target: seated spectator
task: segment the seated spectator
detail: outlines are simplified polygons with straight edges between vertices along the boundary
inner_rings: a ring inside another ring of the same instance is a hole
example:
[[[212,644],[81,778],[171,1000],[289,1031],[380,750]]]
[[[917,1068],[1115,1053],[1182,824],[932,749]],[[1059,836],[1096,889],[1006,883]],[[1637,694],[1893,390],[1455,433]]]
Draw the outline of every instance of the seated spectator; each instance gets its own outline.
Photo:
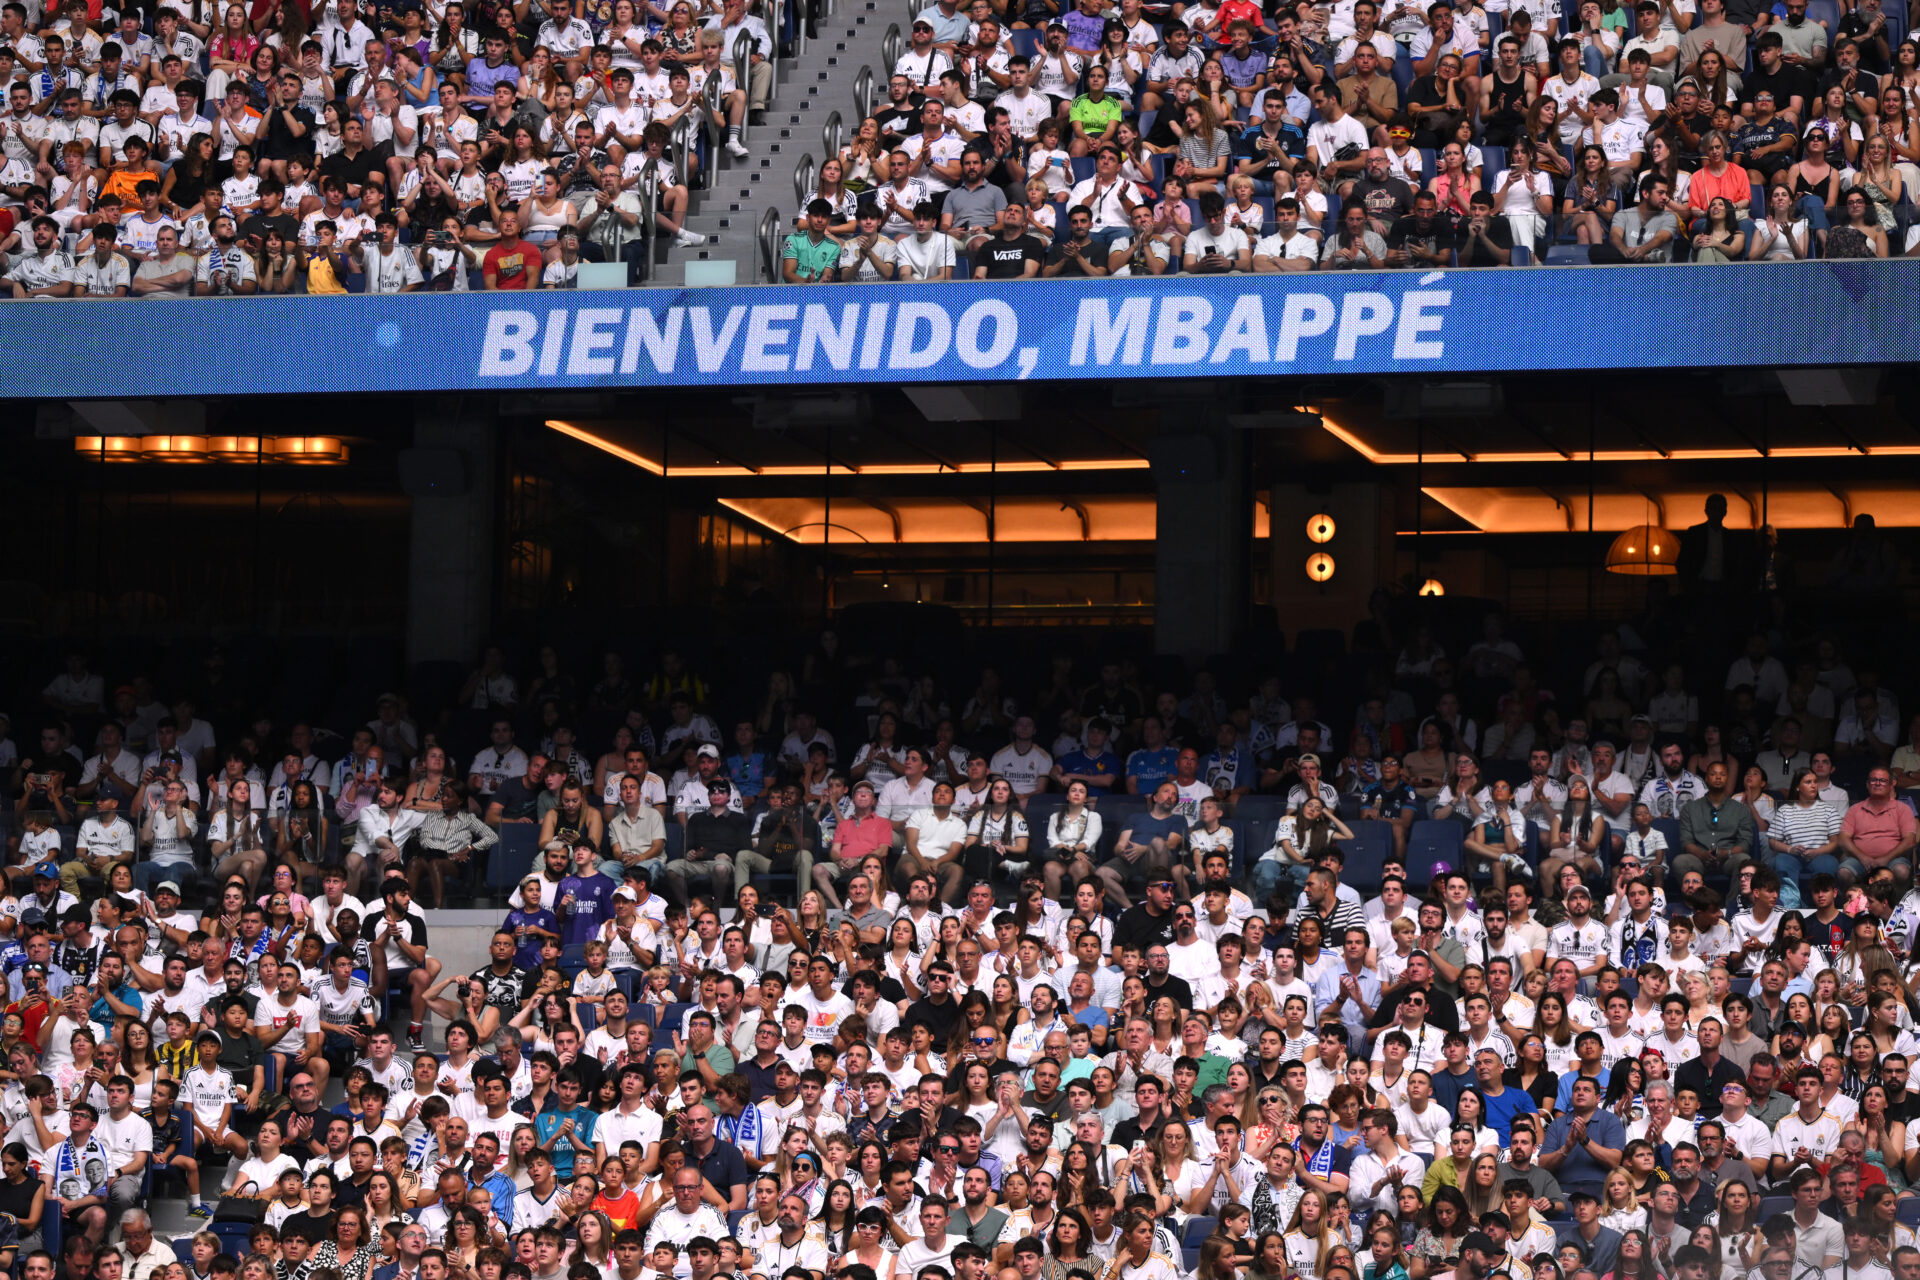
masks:
[[[1218,191],[1208,190],[1201,195],[1200,202],[1204,225],[1186,237],[1183,259],[1184,271],[1200,273],[1220,273],[1250,270],[1252,249],[1247,233],[1236,226],[1228,226],[1226,218],[1226,203]]]

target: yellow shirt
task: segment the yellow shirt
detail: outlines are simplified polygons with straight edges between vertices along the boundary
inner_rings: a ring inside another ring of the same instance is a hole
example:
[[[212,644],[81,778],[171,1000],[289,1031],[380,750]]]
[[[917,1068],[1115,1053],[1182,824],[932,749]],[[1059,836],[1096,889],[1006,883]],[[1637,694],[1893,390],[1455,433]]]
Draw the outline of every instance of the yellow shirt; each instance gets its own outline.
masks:
[[[344,295],[349,291],[338,278],[331,261],[326,255],[316,254],[308,260],[307,283],[307,293],[314,295]]]

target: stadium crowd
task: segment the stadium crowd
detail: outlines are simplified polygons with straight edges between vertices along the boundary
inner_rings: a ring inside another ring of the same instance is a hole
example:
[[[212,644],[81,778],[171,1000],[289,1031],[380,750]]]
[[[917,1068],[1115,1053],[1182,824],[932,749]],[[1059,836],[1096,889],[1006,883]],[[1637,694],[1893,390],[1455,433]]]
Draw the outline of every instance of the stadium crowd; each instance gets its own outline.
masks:
[[[352,0],[127,5],[15,3],[0,10],[0,83],[6,95],[0,133],[0,275],[12,297],[174,297],[263,293],[325,293],[570,287],[580,260],[622,262],[639,252],[646,176],[657,180],[657,231],[686,248],[706,242],[685,227],[688,186],[674,163],[674,130],[685,123],[700,137],[709,82],[718,79],[726,151],[746,157],[740,126],[765,107],[771,88],[772,35],[742,0],[661,5],[389,0],[362,9]],[[747,55],[750,84],[735,85],[735,52]]]
[[[1584,0],[1573,13],[1552,0],[1174,4],[974,0],[927,7],[892,69],[886,99],[820,176],[783,251],[787,281],[980,279],[1508,265],[1517,261],[1732,262],[1902,256],[1920,251],[1913,192],[1920,179],[1920,45],[1902,37],[1907,17],[1872,0],[1675,0]]]
[[[642,678],[614,651],[579,676],[548,646],[521,673],[493,646],[439,712],[382,693],[364,723],[275,725],[211,649],[201,678],[160,693],[145,673],[103,673],[75,649],[0,747],[14,789],[0,935],[4,971],[0,1256],[32,1280],[1004,1280],[1916,1280],[1920,1161],[1913,810],[1898,792],[1920,785],[1920,719],[1830,638],[1790,647],[1757,633],[1727,665],[1663,664],[1610,630],[1549,689],[1496,615],[1468,637],[1371,627],[1362,689],[1257,675],[1240,689],[1207,672],[1158,688],[1128,661],[949,678],[887,659],[856,674],[827,635],[796,672],[721,691],[673,650]],[[428,948],[432,909],[477,894],[479,867],[514,846],[531,855],[479,970],[447,973]],[[199,1231],[156,1243],[152,1213],[178,1178]],[[1734,559],[1729,543],[1698,572],[1708,588]]]

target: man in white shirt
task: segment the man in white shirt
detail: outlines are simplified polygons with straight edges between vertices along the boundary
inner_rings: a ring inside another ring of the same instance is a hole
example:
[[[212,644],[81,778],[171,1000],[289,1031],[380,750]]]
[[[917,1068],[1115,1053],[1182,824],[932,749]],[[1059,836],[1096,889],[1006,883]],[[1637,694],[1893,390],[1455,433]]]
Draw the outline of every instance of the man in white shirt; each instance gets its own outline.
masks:
[[[1190,233],[1186,242],[1183,265],[1188,273],[1210,274],[1247,271],[1251,269],[1251,245],[1245,232],[1240,228],[1226,225],[1226,200],[1217,190],[1206,190],[1199,199],[1204,225]]]
[[[1299,230],[1299,205],[1291,195],[1275,200],[1274,228],[1257,243],[1252,256],[1252,268],[1255,273],[1282,271],[1311,271],[1318,259],[1319,245],[1309,236]]]
[[[110,1222],[118,1222],[123,1213],[140,1205],[142,1174],[155,1145],[151,1125],[132,1109],[133,1082],[127,1076],[117,1075],[110,1079],[107,1088],[108,1111],[99,1117],[93,1136],[106,1152],[112,1180],[107,1195]]]
[[[1393,1111],[1381,1108],[1362,1113],[1360,1121],[1361,1142],[1366,1150],[1354,1159],[1349,1171],[1348,1197],[1356,1215],[1366,1215],[1376,1211],[1397,1212],[1399,1190],[1404,1185],[1419,1185],[1424,1178],[1426,1166],[1419,1156],[1402,1149],[1397,1140],[1398,1122]]]
[[[1023,799],[1046,789],[1053,763],[1051,756],[1034,741],[1035,725],[1032,716],[1023,715],[1016,718],[1011,727],[1011,742],[991,756],[990,769],[1007,779],[1016,797]]]

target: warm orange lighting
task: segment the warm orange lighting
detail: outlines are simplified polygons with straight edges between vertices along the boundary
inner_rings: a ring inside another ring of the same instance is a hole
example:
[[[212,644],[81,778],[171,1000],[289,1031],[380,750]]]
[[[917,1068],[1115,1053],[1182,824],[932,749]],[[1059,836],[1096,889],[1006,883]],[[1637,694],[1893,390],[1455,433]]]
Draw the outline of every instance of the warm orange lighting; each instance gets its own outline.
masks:
[[[146,460],[163,462],[200,463],[207,461],[207,437],[192,435],[155,435],[141,437],[141,454]]]
[[[254,436],[215,436],[208,438],[207,452],[209,457],[216,461],[231,462],[257,462],[261,455],[261,439]]]
[[[1606,553],[1605,568],[1610,572],[1633,576],[1672,576],[1677,574],[1679,548],[1677,536],[1657,525],[1639,525],[1622,532],[1616,537]]]
[[[1312,555],[1307,559],[1305,567],[1308,578],[1317,583],[1325,583],[1333,577],[1335,572],[1335,563],[1332,555],[1323,552]]]
[[[657,475],[691,478],[822,476],[865,476],[1018,473],[1143,470],[1151,465],[1145,457],[1119,458],[1068,459],[1056,464],[1035,460],[1001,461],[966,461],[951,465],[936,462],[914,463],[879,463],[851,467],[841,463],[832,466],[784,464],[755,468],[734,464],[670,467],[574,423],[561,420],[546,420],[545,426]]]
[[[1306,536],[1313,544],[1325,544],[1332,540],[1336,532],[1336,524],[1332,517],[1324,513],[1318,513],[1308,518],[1306,525]]]
[[[1418,589],[1419,597],[1443,597],[1446,593],[1444,585],[1438,578],[1427,578]]]
[[[84,457],[111,462],[129,462],[138,461],[142,443],[140,437],[124,436],[79,436],[74,439],[75,452]]]
[[[1320,416],[1322,428],[1376,465],[1412,465],[1423,460],[1430,463],[1474,462],[1479,463],[1560,463],[1662,461],[1701,461],[1776,458],[1827,458],[1873,456],[1920,456],[1920,445],[1819,446],[1777,447],[1764,452],[1752,447],[1677,449],[1663,453],[1653,449],[1551,452],[1543,451],[1503,451],[1469,454],[1446,450],[1417,453],[1391,453],[1376,449],[1352,430],[1332,421],[1322,407],[1310,410]]]
[[[338,437],[315,437],[276,437],[267,442],[268,453],[276,462],[330,464],[346,461],[346,449]]]

